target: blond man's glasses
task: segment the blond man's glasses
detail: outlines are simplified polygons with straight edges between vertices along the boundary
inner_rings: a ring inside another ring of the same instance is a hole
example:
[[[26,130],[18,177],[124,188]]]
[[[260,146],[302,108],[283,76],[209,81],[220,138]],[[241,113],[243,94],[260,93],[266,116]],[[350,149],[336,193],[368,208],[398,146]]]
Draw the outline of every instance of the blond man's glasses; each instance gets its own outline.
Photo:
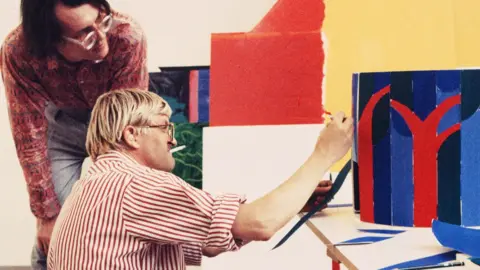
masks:
[[[150,125],[140,126],[138,127],[151,128],[160,128],[164,131],[166,130],[170,140],[173,140],[175,135],[175,127],[173,123],[168,123],[170,124],[158,125]]]

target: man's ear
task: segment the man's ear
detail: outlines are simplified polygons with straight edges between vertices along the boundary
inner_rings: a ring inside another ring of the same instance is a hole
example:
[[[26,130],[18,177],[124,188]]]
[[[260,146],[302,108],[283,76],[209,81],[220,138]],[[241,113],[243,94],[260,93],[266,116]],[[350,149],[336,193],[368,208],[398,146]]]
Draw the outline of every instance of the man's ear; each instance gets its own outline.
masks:
[[[139,142],[138,141],[136,129],[132,126],[128,126],[123,130],[122,134],[122,138],[125,144],[129,147],[136,149],[140,148]]]

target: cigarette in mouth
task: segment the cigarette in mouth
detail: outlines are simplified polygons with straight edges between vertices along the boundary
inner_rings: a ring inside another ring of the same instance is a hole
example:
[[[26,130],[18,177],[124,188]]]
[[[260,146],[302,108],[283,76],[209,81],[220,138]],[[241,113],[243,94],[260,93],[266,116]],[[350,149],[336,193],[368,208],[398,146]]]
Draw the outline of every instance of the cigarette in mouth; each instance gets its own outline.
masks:
[[[186,148],[186,146],[184,145],[177,147],[170,150],[170,153],[174,153],[175,152],[180,151]]]

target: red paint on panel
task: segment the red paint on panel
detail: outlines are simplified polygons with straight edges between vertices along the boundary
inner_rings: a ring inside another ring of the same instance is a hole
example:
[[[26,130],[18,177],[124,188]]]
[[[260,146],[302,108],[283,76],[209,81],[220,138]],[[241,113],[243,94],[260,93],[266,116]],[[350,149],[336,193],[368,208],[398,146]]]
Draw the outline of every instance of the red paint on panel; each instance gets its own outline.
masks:
[[[413,139],[413,163],[414,185],[414,227],[430,227],[432,219],[437,219],[437,204],[438,200],[437,187],[437,154],[440,147],[446,138],[460,128],[459,124],[454,125],[446,130],[441,134],[437,136],[437,128],[443,116],[455,105],[460,104],[461,99],[459,95],[448,98],[443,102],[422,122],[409,108],[394,100],[391,101],[391,105],[404,119],[411,131]]]
[[[198,103],[198,86],[199,82],[198,81],[199,77],[198,70],[192,70],[191,72],[190,70],[189,85],[189,122],[192,123],[197,123],[198,121],[199,116]]]
[[[323,123],[322,89],[324,57],[323,43],[321,37],[321,27],[325,16],[324,12],[325,8],[323,0],[279,0],[250,33],[218,34],[212,34],[210,77],[210,126],[231,125],[263,125]]]
[[[359,186],[360,200],[360,220],[367,222],[374,222],[373,187],[373,152],[372,129],[373,112],[377,104],[383,96],[390,92],[390,84],[373,95],[372,96],[365,107],[358,123],[358,158],[359,176],[360,182]]]
[[[451,135],[457,131],[460,130],[461,125],[462,124],[458,123],[454,125],[453,125],[437,136],[437,141],[436,150],[437,152],[441,149],[440,148],[446,139]]]
[[[320,31],[323,22],[325,6],[322,0],[279,0],[272,8],[262,20],[253,30],[253,32],[295,32],[316,31]]]
[[[324,56],[322,39],[319,32],[297,33],[258,33],[212,34],[211,66],[210,119],[211,126],[232,125],[263,125],[323,123],[322,90]]]

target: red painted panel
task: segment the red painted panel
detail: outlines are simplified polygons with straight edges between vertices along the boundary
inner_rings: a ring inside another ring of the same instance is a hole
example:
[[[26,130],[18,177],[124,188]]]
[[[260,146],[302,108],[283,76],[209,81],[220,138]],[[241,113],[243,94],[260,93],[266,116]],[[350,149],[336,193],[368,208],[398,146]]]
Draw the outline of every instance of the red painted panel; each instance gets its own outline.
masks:
[[[372,129],[372,124],[373,112],[377,104],[381,99],[384,96],[390,91],[390,84],[373,95],[372,96],[365,107],[358,123],[358,154],[359,176],[360,181],[359,185],[360,201],[360,220],[367,222],[374,222],[373,187],[373,152]]]
[[[316,31],[320,31],[325,15],[324,13],[325,7],[323,0],[279,0],[272,8],[259,24],[253,29],[253,32],[295,32]]]
[[[250,33],[228,34],[213,34],[212,38],[210,86],[210,126],[235,125],[262,125],[323,123],[322,91],[324,55],[322,39],[319,32],[307,33]]]
[[[189,87],[189,122],[192,123],[197,123],[198,121],[199,116],[198,103],[198,79],[199,75],[198,74],[198,70],[192,70],[191,72],[190,70]]]
[[[423,122],[405,106],[395,101],[391,101],[391,106],[400,113],[405,120],[412,133],[413,141],[413,162],[414,184],[414,227],[430,227],[432,219],[437,218],[437,204],[438,200],[437,191],[437,153],[439,148],[445,139],[452,133],[459,129],[460,125],[455,125],[445,131],[441,134],[437,136],[437,127],[445,113],[454,106],[460,103],[460,96],[458,95],[447,99],[438,106]]]

